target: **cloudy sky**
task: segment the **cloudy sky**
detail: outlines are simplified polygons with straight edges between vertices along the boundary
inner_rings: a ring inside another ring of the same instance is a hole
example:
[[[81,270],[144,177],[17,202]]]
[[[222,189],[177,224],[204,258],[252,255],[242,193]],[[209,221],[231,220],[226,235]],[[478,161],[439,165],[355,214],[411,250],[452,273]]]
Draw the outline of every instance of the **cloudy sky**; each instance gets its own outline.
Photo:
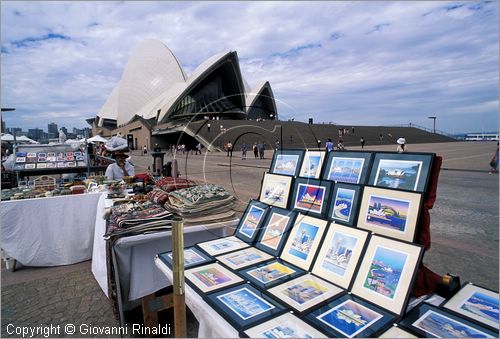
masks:
[[[204,60],[217,53],[229,50],[237,50],[243,75],[251,85],[264,80],[270,80],[282,119],[294,118],[305,122],[310,116],[319,121],[350,125],[395,125],[413,123],[432,129],[432,121],[427,116],[437,116],[436,128],[450,133],[492,131],[498,131],[499,83],[498,1],[460,2],[421,1],[357,2],[318,1],[314,2],[72,2],[1,1],[1,107],[15,107],[16,111],[2,114],[8,127],[41,128],[45,130],[50,121],[68,127],[87,127],[85,119],[95,116],[119,80],[128,58],[136,46],[145,38],[156,38],[165,43],[177,57],[188,75]]]

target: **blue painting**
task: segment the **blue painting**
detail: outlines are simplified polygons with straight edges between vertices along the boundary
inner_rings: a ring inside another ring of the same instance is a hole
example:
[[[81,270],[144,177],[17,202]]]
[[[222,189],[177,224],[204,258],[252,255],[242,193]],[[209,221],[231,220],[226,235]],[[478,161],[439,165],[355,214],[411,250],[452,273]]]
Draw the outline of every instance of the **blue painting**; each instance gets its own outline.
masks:
[[[278,154],[276,160],[274,167],[273,173],[280,174],[291,175],[295,175],[296,169],[298,164],[299,156],[297,155],[288,155]]]
[[[414,326],[433,336],[440,338],[491,338],[491,336],[472,327],[450,318],[444,315],[431,310],[428,310],[425,314],[412,324]]]
[[[295,234],[289,253],[294,256],[305,261],[306,261],[314,242],[318,232],[319,227],[314,225],[303,222],[301,222]]]
[[[332,217],[334,219],[343,221],[348,222],[350,218],[352,209],[352,205],[354,200],[355,194],[355,190],[346,189],[342,188],[338,188],[336,196],[334,203],[334,207]]]
[[[322,208],[324,200],[325,191],[325,187],[313,185],[299,184],[298,187],[298,192],[296,198],[294,207],[305,210],[309,210],[314,212],[321,213]]]
[[[375,179],[375,185],[378,186],[410,190],[416,190],[420,176],[422,165],[422,161],[389,160],[380,160],[379,165]]]
[[[350,262],[351,256],[352,258],[352,253],[356,246],[358,242],[358,238],[339,232],[335,232],[328,249],[326,255],[321,264],[322,268],[335,274],[341,277],[344,277],[347,268]]]
[[[251,207],[245,218],[241,228],[240,228],[239,232],[248,237],[251,238],[257,229],[257,227],[264,213],[264,209],[255,206],[251,206]]]
[[[408,215],[411,206],[410,201],[390,198],[381,196],[371,195],[369,198],[368,207],[368,211],[366,215],[365,223],[368,225],[372,225],[378,227],[387,228],[391,230],[404,233],[406,229]]]
[[[301,176],[310,178],[314,178],[319,177],[319,173],[321,169],[321,156],[319,155],[308,155],[305,159],[304,169],[302,173],[301,172]]]
[[[328,176],[328,180],[331,180],[339,182],[352,183],[359,183],[364,163],[364,158],[341,158],[335,157],[332,161]]]
[[[244,320],[254,317],[262,313],[270,310],[276,308],[260,297],[256,295],[246,288],[242,288],[216,297],[223,303],[231,310]]]
[[[468,311],[481,317],[494,322],[499,323],[499,300],[498,295],[495,297],[490,296],[480,292],[475,292],[461,305],[461,309]]]

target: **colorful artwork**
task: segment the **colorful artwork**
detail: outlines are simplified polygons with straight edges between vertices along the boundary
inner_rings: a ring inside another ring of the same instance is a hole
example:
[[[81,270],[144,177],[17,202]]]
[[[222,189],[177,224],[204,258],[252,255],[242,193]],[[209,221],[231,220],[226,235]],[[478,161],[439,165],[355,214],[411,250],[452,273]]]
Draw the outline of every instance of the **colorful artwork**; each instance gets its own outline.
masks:
[[[272,327],[262,332],[259,337],[268,338],[313,338],[313,336],[305,330],[298,326],[291,320],[287,320],[280,324]]]
[[[363,287],[376,292],[385,297],[393,299],[397,291],[402,272],[406,264],[408,258],[408,254],[381,246],[377,246],[375,250],[374,255],[371,261],[370,269],[364,282]]]
[[[337,331],[350,338],[355,336],[362,331],[367,328],[381,318],[382,318],[382,315],[352,300],[346,300],[346,301],[332,309],[318,316],[317,319]]]
[[[301,222],[297,230],[291,247],[289,251],[290,254],[302,260],[306,261],[314,242],[319,229],[317,226],[303,222]]]
[[[368,207],[368,211],[366,215],[365,223],[372,226],[387,228],[394,231],[405,233],[407,224],[407,220],[411,205],[411,201],[372,195],[369,198]]]
[[[29,163],[25,165],[25,169],[35,169],[36,165],[37,164]]]
[[[186,266],[194,264],[205,261],[205,259],[192,249],[188,249],[184,251],[184,265]],[[167,255],[172,259],[173,259],[173,255],[174,254],[170,253]]]
[[[375,185],[378,186],[387,187],[410,190],[416,190],[422,167],[422,161],[391,160],[380,160],[375,179]]]
[[[47,164],[45,163],[40,163],[35,166],[39,169],[43,169],[47,168]]]
[[[37,156],[35,152],[28,152],[27,155],[28,158],[33,158]]]
[[[195,277],[207,287],[217,286],[218,285],[231,281],[231,278],[227,276],[222,272],[216,268],[210,268],[206,269],[202,269],[198,271],[192,273],[194,277]]]
[[[56,167],[56,163],[52,163],[54,162],[50,163],[47,163],[47,168],[55,168]]]
[[[268,224],[265,229],[264,234],[260,243],[274,250],[277,249],[283,235],[283,233],[290,218],[287,216],[276,213],[273,213],[270,219]]]
[[[25,163],[26,161],[26,157],[16,157],[16,163]]]
[[[46,158],[47,154],[48,153],[42,152],[37,154],[38,158]]]
[[[274,167],[273,173],[280,174],[291,175],[295,175],[296,169],[298,164],[299,156],[300,155],[288,155],[278,154],[276,158],[276,161]]]
[[[282,204],[286,205],[287,201],[288,189],[287,190],[288,185],[286,182],[278,181],[272,181],[265,186],[263,190],[263,196],[265,200],[271,201],[271,204]]]
[[[331,180],[339,182],[352,183],[359,183],[365,159],[361,158],[353,158],[333,157],[332,161],[328,176],[328,180]]]
[[[498,295],[494,297],[476,291],[467,299],[464,302],[460,307],[463,310],[468,311],[472,313],[488,320],[494,322],[498,324],[499,320],[499,300]]]
[[[246,216],[240,229],[239,228],[239,232],[248,237],[251,238],[257,229],[257,227],[264,213],[264,209],[260,208],[256,206],[251,206],[249,211]]]
[[[346,189],[342,188],[338,188],[334,203],[334,207],[332,215],[332,218],[335,219],[348,222],[350,218],[352,209],[352,205],[354,200],[355,194],[355,190]]]
[[[303,304],[321,296],[329,290],[321,285],[310,279],[308,279],[280,291],[282,294],[299,304]]]
[[[54,162],[58,159],[54,156],[47,156],[47,158],[46,158],[48,162]],[[48,154],[50,154],[49,152]]]
[[[246,320],[268,311],[274,309],[275,307],[262,298],[258,296],[248,289],[244,287],[228,293],[217,296],[218,299],[241,318],[241,319]]]
[[[224,257],[227,261],[235,266],[239,266],[245,263],[255,261],[261,259],[262,257],[260,254],[256,253],[251,250],[245,250],[241,253],[238,253],[231,256]]]
[[[210,248],[214,250],[215,251],[219,251],[226,250],[230,249],[234,247],[237,247],[235,241],[223,240],[222,241],[209,244]]]
[[[352,253],[356,246],[358,242],[358,238],[336,231],[330,243],[329,248],[323,261],[321,264],[322,268],[335,274],[341,277],[344,277],[347,268],[351,259]]]
[[[265,284],[295,273],[296,271],[278,262],[276,262],[248,271],[247,273],[262,283]]]
[[[300,184],[298,186],[296,198],[294,208],[313,211],[319,213],[321,213],[322,208],[324,200],[325,191],[325,187],[318,186],[314,185]]]
[[[314,178],[318,178],[321,170],[321,155],[313,155],[307,154],[304,161],[303,170],[302,170],[300,175],[303,177]]]
[[[433,336],[440,338],[491,338],[491,336],[458,321],[452,319],[444,315],[431,310],[428,310],[424,315],[415,321],[412,325],[417,328]]]

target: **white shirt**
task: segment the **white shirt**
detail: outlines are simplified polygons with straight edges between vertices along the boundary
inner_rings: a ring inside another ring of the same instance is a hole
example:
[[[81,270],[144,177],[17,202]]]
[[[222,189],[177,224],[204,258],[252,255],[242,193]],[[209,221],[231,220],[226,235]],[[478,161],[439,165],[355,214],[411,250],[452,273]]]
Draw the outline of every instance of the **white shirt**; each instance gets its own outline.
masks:
[[[123,170],[115,163],[113,163],[108,166],[106,170],[105,175],[109,180],[119,180],[123,179],[124,175]],[[135,170],[133,166],[128,162],[125,162],[125,168],[128,174],[128,176],[134,176],[135,174]]]

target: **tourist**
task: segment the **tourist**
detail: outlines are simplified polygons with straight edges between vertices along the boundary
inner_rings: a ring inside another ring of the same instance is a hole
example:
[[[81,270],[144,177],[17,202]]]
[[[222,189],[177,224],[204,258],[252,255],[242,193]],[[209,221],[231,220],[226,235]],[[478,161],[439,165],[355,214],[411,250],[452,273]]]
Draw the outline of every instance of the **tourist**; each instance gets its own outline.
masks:
[[[113,152],[112,156],[116,161],[115,163],[111,163],[106,169],[105,176],[110,180],[121,180],[125,177],[134,176],[135,174],[135,170],[133,166],[126,160],[129,155],[122,150],[118,151]]]
[[[280,143],[278,139],[275,141],[275,150],[279,150],[280,148]]]
[[[145,144],[143,147],[143,155],[146,155],[147,153],[147,147]]]
[[[496,150],[490,162],[490,165],[491,169],[489,173],[490,174],[494,173],[498,173],[498,169],[499,153],[499,142],[497,142]]]
[[[209,123],[207,123],[207,130],[209,134],[210,132],[211,124]]]
[[[226,145],[227,149],[227,155],[228,157],[232,157],[233,147],[233,145],[230,140]]]
[[[247,151],[248,147],[246,143],[244,141],[241,147],[242,156],[242,160],[246,160],[247,156]]]
[[[264,159],[265,145],[265,144],[261,142],[260,141],[258,145],[257,145],[259,156],[260,159]]]
[[[400,137],[397,141],[398,146],[397,147],[397,151],[398,153],[402,153],[407,152],[407,146],[405,145],[406,141],[404,137]]]
[[[321,141],[322,140],[318,139],[317,142],[318,149],[322,148],[321,147]]]
[[[257,142],[254,142],[253,147],[254,158],[257,159],[258,157],[258,146]]]
[[[361,137],[360,140],[361,145],[362,149],[364,149],[365,141],[364,137]]]
[[[201,151],[202,147],[201,143],[198,143],[196,146],[196,150],[195,154],[196,156],[199,152],[200,156],[202,154]]]
[[[346,150],[345,149],[345,148],[343,144],[343,140],[341,139],[339,139],[339,141],[337,145],[337,150],[342,151]]]
[[[331,138],[328,138],[328,142],[327,140],[325,147],[326,145],[326,151],[329,152],[333,150],[334,146],[333,142],[332,142]]]
[[[383,135],[381,132],[379,135],[379,139],[380,145],[382,143],[383,139]]]

